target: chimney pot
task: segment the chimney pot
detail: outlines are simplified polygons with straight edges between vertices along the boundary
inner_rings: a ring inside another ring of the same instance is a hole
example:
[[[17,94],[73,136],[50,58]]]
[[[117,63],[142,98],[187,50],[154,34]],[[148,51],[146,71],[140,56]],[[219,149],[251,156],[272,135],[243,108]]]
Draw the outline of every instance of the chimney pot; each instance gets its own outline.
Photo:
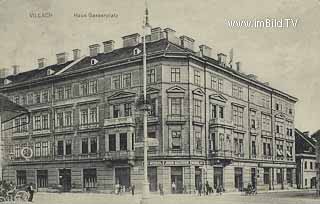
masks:
[[[89,46],[90,53],[90,57],[93,57],[98,55],[100,51],[100,45],[98,44],[94,44]]]
[[[104,48],[104,53],[108,53],[113,51],[114,50],[114,46],[115,42],[116,41],[111,40],[103,42]]]
[[[57,64],[62,64],[67,62],[68,60],[68,53],[66,52],[62,52],[64,53],[60,53],[56,54],[57,62]]]
[[[169,41],[175,44],[180,45],[180,39],[175,35],[176,31],[170,28],[165,28],[164,30],[165,38]]]
[[[151,41],[157,41],[161,39],[163,39],[163,33],[161,28],[159,27],[155,27],[157,28],[152,28],[151,31]]]
[[[223,53],[220,53],[216,56],[218,56],[218,60],[220,65],[222,66],[226,66],[226,57],[228,56]]]
[[[257,76],[253,74],[246,75],[249,76],[247,77],[253,80],[257,81],[258,76],[257,78]]]
[[[19,65],[13,65],[12,67],[13,75],[15,75],[19,73]]]
[[[80,58],[81,54],[81,50],[79,49],[73,49],[73,60],[76,60]]]
[[[46,67],[47,61],[47,59],[45,58],[42,58],[38,59],[38,68],[42,68]]]
[[[200,48],[200,52],[202,56],[211,57],[212,52],[212,48],[206,45],[200,45],[199,48]]]
[[[304,131],[303,134],[307,137],[309,137],[310,132],[308,131]]]
[[[239,61],[235,63],[236,65],[236,71],[240,72],[241,70],[241,62]]]
[[[193,51],[194,49],[194,44],[195,40],[187,36],[184,35],[180,37],[181,42],[181,46],[188,49]]]
[[[136,34],[133,34],[125,36],[122,37],[123,41],[123,47],[130,47],[138,45],[140,42],[140,34],[138,33],[134,33]]]
[[[8,68],[3,68],[1,69],[0,70],[0,78],[5,78],[9,75],[9,71]]]

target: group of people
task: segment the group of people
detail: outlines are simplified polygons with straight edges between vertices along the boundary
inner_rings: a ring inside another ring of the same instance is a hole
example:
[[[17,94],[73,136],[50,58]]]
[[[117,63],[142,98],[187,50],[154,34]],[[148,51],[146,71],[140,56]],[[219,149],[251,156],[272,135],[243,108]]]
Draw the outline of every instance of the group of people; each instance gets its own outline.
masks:
[[[0,181],[0,196],[4,197],[5,198],[10,201],[14,201],[17,190],[16,186],[12,181],[8,183],[6,180],[2,180],[4,181]],[[31,202],[33,201],[34,190],[33,189],[33,185],[34,184],[30,183],[25,190],[29,193],[28,201]]]
[[[208,181],[207,180],[205,185],[203,185],[200,181],[196,186],[195,194],[196,192],[199,196],[204,195],[208,195],[214,193],[214,188],[209,185]],[[217,194],[220,195],[224,192],[224,189],[222,185],[218,185],[220,186],[216,186],[215,189]],[[171,185],[171,189],[172,193],[177,193],[177,188],[175,182],[173,181]],[[187,192],[187,188],[185,185],[182,190],[182,192],[186,194]]]

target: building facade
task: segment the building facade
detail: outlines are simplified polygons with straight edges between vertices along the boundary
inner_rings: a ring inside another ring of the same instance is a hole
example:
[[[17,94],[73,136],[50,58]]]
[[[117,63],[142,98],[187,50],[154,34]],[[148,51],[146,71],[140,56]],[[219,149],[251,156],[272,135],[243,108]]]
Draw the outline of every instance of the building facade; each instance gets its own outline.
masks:
[[[148,121],[148,174],[151,191],[157,191],[159,184],[163,184],[165,192],[171,192],[172,181],[176,184],[178,192],[194,192],[198,185],[207,181],[212,187],[223,186],[226,191],[242,190],[250,182],[260,190],[285,189],[295,186],[296,169],[295,165],[294,106],[297,99],[268,85],[259,81],[255,75],[244,74],[238,62],[235,69],[227,65],[226,56],[222,53],[213,58],[211,48],[205,45],[200,45],[200,51],[195,50],[194,40],[186,36],[177,37],[175,31],[170,29],[153,28],[151,35],[147,36],[147,102],[150,106]],[[62,185],[65,191],[99,191],[112,192],[116,183],[128,188],[135,184],[137,192],[141,190],[143,181],[142,116],[139,106],[142,93],[142,49],[141,38],[138,33],[122,37],[123,47],[115,49],[113,40],[104,42],[102,52],[99,44],[89,46],[90,55],[81,57],[79,49],[73,50],[74,60],[67,60],[67,53],[57,54],[57,64],[46,66],[44,58],[37,60],[40,68],[6,77],[0,91],[14,101],[28,108],[31,112],[30,117],[20,117],[8,126],[6,146],[7,164],[4,169],[4,179],[13,181],[18,184],[35,183],[38,189],[49,189],[58,184]],[[27,160],[21,157],[21,150],[25,147],[30,147],[33,151],[32,157]]]
[[[316,142],[309,134],[309,132],[302,132],[297,129],[295,131],[296,160],[297,166],[297,176],[296,180],[298,189],[299,188],[316,188],[316,176],[317,172],[316,165],[316,152],[315,150]]]

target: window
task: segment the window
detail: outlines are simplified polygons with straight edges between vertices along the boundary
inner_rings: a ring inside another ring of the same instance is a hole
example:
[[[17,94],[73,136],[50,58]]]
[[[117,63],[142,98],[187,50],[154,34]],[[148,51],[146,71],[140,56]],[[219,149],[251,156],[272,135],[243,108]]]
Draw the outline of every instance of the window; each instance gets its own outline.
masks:
[[[201,151],[202,147],[201,133],[199,132],[195,132],[196,145],[196,149],[197,151]]]
[[[182,102],[182,98],[171,98],[171,114],[174,115],[179,115],[179,116],[181,115],[181,111],[182,107],[181,108]]]
[[[283,157],[284,156],[283,153],[283,145],[279,144],[277,144],[277,157]]]
[[[209,140],[209,150],[215,151],[216,150],[215,145],[215,133],[211,133]]]
[[[127,149],[127,133],[120,133],[120,150],[122,150],[126,151]]]
[[[120,117],[120,105],[113,105],[113,118],[117,118]]]
[[[88,138],[83,138],[81,142],[82,152],[82,154],[88,154]]]
[[[156,138],[156,132],[148,132],[148,138]]]
[[[72,126],[72,111],[69,111],[65,112],[65,126],[68,127]]]
[[[172,131],[172,149],[175,150],[181,150],[181,131]]]
[[[85,188],[96,188],[97,184],[97,173],[96,169],[83,169],[83,184]]]
[[[63,112],[59,112],[58,114],[57,112],[57,127],[62,128],[64,124],[63,121],[64,123],[63,118]]]
[[[21,105],[26,105],[27,104],[26,95],[22,95],[21,100]]]
[[[200,85],[201,81],[200,83],[200,71],[196,70],[194,70],[194,84],[196,85]]]
[[[123,75],[123,88],[127,88],[131,87],[131,73],[127,73]]]
[[[218,79],[218,91],[223,92],[223,79]]]
[[[81,117],[80,118],[80,124],[88,124],[88,110],[86,109],[82,109],[80,112]]]
[[[147,82],[148,84],[153,83],[155,83],[155,69],[150,69],[148,70],[147,71]]]
[[[293,113],[292,108],[289,108],[289,114],[292,115]]]
[[[40,188],[44,188],[48,186],[48,170],[37,170],[37,187]]]
[[[112,81],[113,89],[120,89],[120,75],[117,75],[112,77]]]
[[[40,157],[41,155],[41,143],[39,142],[35,144],[35,157]]]
[[[219,118],[223,119],[224,117],[224,107],[220,106],[219,107]]]
[[[267,155],[270,156],[271,156],[271,144],[269,142],[267,145]]]
[[[305,180],[305,186],[309,185],[308,184],[308,180],[306,178]]]
[[[93,107],[95,108],[90,108],[90,123],[97,123],[98,119],[97,121],[97,107]]]
[[[264,184],[269,184],[270,180],[270,174],[269,176],[270,172],[270,169],[268,168],[264,168],[264,174],[263,181],[264,179]]]
[[[310,162],[310,168],[312,171],[313,167],[313,162]]]
[[[211,104],[211,119],[213,119],[217,118],[217,105],[213,104]]]
[[[57,88],[57,100],[63,100],[64,98],[64,87],[61,87]]]
[[[17,181],[16,185],[19,186],[27,184],[27,177],[26,170],[17,170],[16,173],[16,177]]]
[[[80,85],[81,95],[83,96],[87,96],[89,93],[89,82],[87,81],[82,81]]]
[[[276,110],[280,110],[280,104],[278,103],[276,103]]]
[[[254,111],[250,111],[251,118],[250,121],[250,125],[252,129],[256,129],[257,128],[256,119],[256,112]]]
[[[180,68],[171,68],[171,82],[180,82]]]
[[[157,109],[156,104],[156,98],[154,98],[150,100],[150,107],[149,116],[156,116],[156,107]]]
[[[97,138],[90,138],[90,152],[93,153],[97,153],[97,146],[98,148],[97,143]]]
[[[233,121],[236,127],[241,128],[243,127],[243,111],[244,111],[242,107],[234,106],[233,107]]]
[[[130,103],[126,103],[125,105],[124,103],[124,115],[127,116],[131,116],[132,112],[131,114],[131,104]]]
[[[232,91],[232,95],[237,98],[242,99],[243,97],[243,88],[240,86],[233,84]]]
[[[307,161],[305,161],[304,166],[305,169],[307,169]]]
[[[193,101],[194,105],[193,113],[194,117],[199,118],[201,118],[201,100],[194,99]]]
[[[23,117],[20,119],[21,125],[21,130],[22,132],[26,132],[28,128],[27,119],[27,117]]]
[[[33,93],[29,93],[27,96],[27,101],[28,99],[27,103],[28,101],[28,105],[32,105],[33,103]]]
[[[62,156],[64,153],[64,141],[58,141],[57,144],[57,154],[58,156]]]
[[[97,80],[91,80],[93,81],[89,81],[89,94],[94,94],[98,92],[97,89]]]
[[[48,114],[44,115],[42,115],[42,129],[46,129],[44,130],[49,129],[49,125]]]
[[[263,114],[262,115],[262,130],[269,131],[271,131],[271,117],[267,115]]]
[[[114,134],[110,134],[109,137],[109,151],[116,151],[116,135]]]
[[[37,104],[41,103],[41,97],[40,92],[36,92],[35,95],[35,103]]]
[[[277,183],[278,184],[282,184],[283,178],[282,173],[282,169],[277,169],[276,175]]]
[[[17,104],[19,104],[20,100],[20,97],[19,96],[15,96],[14,98],[14,102]]]
[[[72,153],[72,140],[67,140],[66,143],[66,155],[71,155]]]
[[[50,142],[42,142],[41,156],[44,157],[49,156],[49,144],[48,143]]]
[[[37,116],[35,116],[35,120],[34,129],[37,130],[41,130],[41,116],[39,115]]]
[[[47,103],[49,100],[49,95],[48,90],[46,90],[42,92],[42,101],[43,103]]]
[[[15,158],[20,158],[21,156],[21,146],[19,145],[15,145]]]
[[[256,142],[254,141],[252,141],[252,155],[255,156],[256,156],[257,152],[256,151]]]
[[[67,99],[71,98],[71,85],[69,85],[65,87],[65,98]]]
[[[211,75],[211,88],[216,90],[217,88],[217,78],[213,75]]]

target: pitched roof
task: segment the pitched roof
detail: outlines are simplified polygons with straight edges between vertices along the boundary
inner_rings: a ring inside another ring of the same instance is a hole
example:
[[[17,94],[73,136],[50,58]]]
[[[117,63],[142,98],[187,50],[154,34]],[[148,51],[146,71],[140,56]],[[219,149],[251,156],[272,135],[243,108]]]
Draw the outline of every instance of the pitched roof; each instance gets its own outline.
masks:
[[[0,109],[1,123],[4,123],[17,117],[21,115],[29,113],[27,112],[29,111],[25,108],[9,100],[7,97],[0,94]]]
[[[295,133],[298,133],[294,135],[297,135],[301,137],[301,138],[307,142],[314,148],[315,148],[316,142],[315,140],[312,139],[314,138],[306,136],[305,134],[296,128],[295,131]]]

